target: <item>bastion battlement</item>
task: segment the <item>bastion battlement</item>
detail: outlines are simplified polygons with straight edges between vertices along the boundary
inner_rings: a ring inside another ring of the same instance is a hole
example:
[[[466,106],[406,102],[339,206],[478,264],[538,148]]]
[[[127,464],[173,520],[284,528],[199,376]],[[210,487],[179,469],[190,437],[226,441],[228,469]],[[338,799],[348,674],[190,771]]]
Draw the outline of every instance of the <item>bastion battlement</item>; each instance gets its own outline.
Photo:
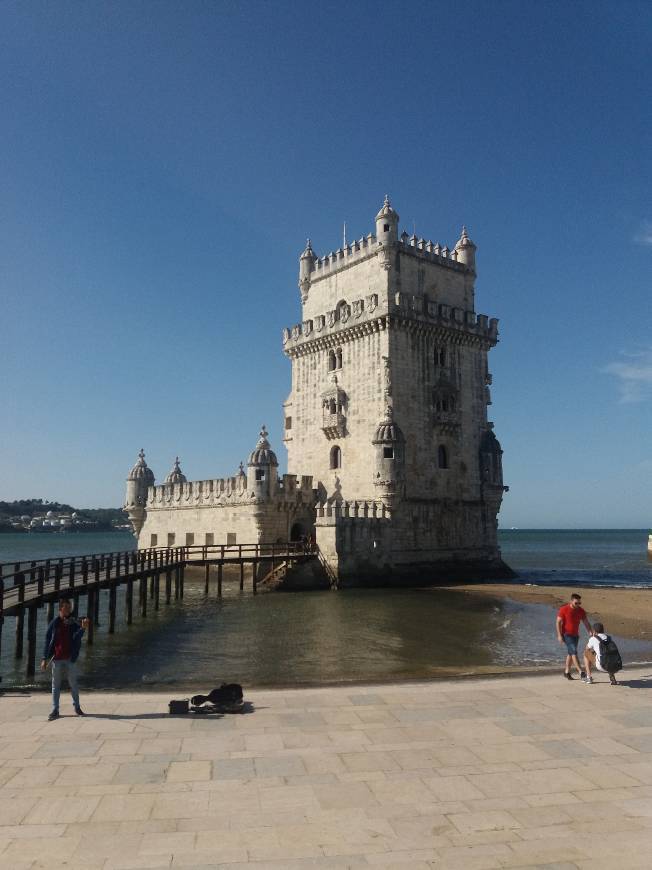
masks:
[[[221,506],[240,504],[259,498],[258,494],[249,490],[246,474],[239,474],[232,477],[175,483],[166,483],[149,487],[147,498],[148,509],[167,505],[188,506],[200,506],[204,505]],[[299,498],[303,501],[313,501],[312,476],[298,476],[290,474],[284,474],[278,483],[273,497],[283,500]]]

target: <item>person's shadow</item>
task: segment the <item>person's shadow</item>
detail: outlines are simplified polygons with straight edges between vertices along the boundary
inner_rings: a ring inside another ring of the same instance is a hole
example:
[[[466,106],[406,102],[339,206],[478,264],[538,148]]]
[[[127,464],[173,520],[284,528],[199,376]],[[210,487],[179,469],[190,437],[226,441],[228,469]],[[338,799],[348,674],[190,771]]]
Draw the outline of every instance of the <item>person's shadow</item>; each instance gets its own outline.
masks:
[[[161,712],[133,714],[85,713],[83,719],[101,719],[122,721],[123,720],[139,720],[168,719],[172,718],[179,719],[192,718],[198,720],[214,720],[223,718],[231,715],[235,716],[252,714],[257,710],[252,702],[244,702],[242,709],[234,713],[229,713],[222,710],[207,710],[204,712],[195,712],[191,710],[187,713],[175,714]],[[261,709],[267,709],[263,707]]]
[[[652,689],[652,675],[640,677],[635,679],[619,679],[618,675],[615,676],[618,681],[618,685],[621,686],[631,688],[637,688]]]

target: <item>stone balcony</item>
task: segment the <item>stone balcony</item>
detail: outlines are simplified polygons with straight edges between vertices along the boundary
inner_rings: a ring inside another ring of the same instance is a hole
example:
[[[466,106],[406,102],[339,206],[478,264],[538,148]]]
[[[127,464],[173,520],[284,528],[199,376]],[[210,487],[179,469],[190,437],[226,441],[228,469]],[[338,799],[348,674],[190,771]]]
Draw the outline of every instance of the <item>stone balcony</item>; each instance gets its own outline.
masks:
[[[328,440],[344,437],[346,433],[346,417],[340,413],[331,413],[323,412],[322,429]]]

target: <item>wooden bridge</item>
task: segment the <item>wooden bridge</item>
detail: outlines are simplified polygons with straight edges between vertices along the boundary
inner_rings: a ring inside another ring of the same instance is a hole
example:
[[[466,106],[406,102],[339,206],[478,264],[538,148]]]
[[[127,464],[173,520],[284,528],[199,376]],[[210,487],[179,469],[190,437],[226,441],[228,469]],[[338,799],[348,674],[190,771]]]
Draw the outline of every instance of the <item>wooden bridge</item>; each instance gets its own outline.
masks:
[[[146,618],[149,606],[158,611],[162,597],[166,605],[184,596],[184,569],[189,566],[204,566],[204,594],[210,591],[211,566],[217,566],[215,585],[217,597],[222,595],[224,566],[239,567],[239,590],[245,589],[245,569],[249,567],[253,594],[260,586],[278,584],[289,567],[300,561],[318,558],[328,573],[331,586],[335,586],[336,582],[317,549],[307,550],[303,544],[292,542],[271,544],[210,545],[147,549],[0,564],[0,646],[5,618],[15,616],[15,635],[14,654],[16,659],[25,658],[25,675],[33,677],[36,669],[38,610],[46,606],[48,621],[53,617],[56,603],[61,596],[69,597],[74,603],[74,613],[79,613],[79,599],[84,596],[90,623],[86,638],[88,644],[93,644],[95,629],[100,623],[100,590],[108,590],[108,634],[115,633],[118,589],[125,588],[124,618],[127,625],[132,624],[135,601],[141,617]],[[25,620],[27,645],[24,650]]]

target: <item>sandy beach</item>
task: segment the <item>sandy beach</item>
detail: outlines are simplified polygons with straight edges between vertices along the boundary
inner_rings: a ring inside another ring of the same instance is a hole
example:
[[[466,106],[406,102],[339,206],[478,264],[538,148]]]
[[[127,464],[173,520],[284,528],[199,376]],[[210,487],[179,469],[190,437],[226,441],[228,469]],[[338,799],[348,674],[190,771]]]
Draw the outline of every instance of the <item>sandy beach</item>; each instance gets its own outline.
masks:
[[[652,590],[644,589],[625,589],[590,587],[575,588],[568,586],[543,586],[487,583],[455,585],[446,588],[471,595],[479,595],[502,599],[506,598],[523,603],[541,605],[551,608],[551,626],[554,625],[554,611],[563,604],[568,602],[572,593],[577,592],[582,595],[582,605],[586,611],[591,622],[602,621],[608,632],[632,639],[641,640],[652,640]]]

